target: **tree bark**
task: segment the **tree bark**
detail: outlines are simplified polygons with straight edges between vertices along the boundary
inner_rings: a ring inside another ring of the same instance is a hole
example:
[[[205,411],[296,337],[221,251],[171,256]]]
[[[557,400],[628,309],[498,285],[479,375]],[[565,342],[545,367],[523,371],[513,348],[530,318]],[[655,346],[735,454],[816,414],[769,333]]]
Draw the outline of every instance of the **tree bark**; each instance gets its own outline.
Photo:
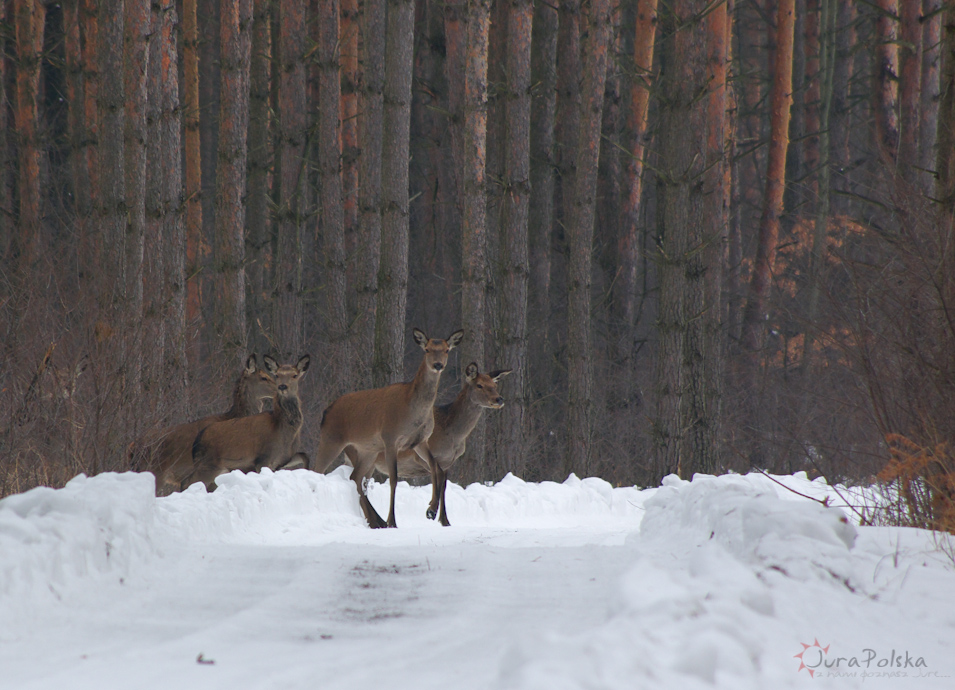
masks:
[[[19,174],[18,185],[19,207],[19,226],[17,246],[18,265],[23,276],[32,268],[41,250],[42,204],[40,169],[38,93],[46,10],[44,3],[39,0],[16,0],[14,7],[14,27],[17,51],[16,102],[14,122],[17,134]],[[121,136],[118,140],[121,148],[122,142]]]
[[[151,14],[149,0],[125,0],[126,17],[124,41],[124,83],[126,95],[125,148],[125,186],[128,217],[126,232],[126,282],[125,289],[129,318],[127,339],[129,343],[128,355],[134,363],[142,360],[143,333],[140,327],[143,311],[143,276],[145,217],[147,72],[149,68],[149,53]],[[128,373],[127,381],[132,399],[139,400],[141,396],[141,383],[140,368],[133,365]]]
[[[591,309],[592,256],[598,168],[604,89],[613,26],[610,0],[593,0],[588,17],[589,39],[585,53],[578,136],[574,170],[574,185],[567,230],[570,254],[568,276],[568,386],[569,468],[581,476],[590,476],[592,472],[594,410],[592,401],[593,391],[593,367]]]
[[[848,2],[839,2],[837,12],[836,48],[833,76],[832,102],[830,111],[830,137],[832,160],[831,171],[836,171],[833,189],[843,192],[849,192],[849,179],[850,157],[849,148],[850,112],[849,89],[853,71],[853,50],[855,46],[855,4]],[[833,212],[837,215],[845,215],[848,211],[848,197],[844,194],[836,194],[832,200]]]
[[[691,415],[707,408],[700,397],[703,387],[690,378],[698,375],[702,356],[702,313],[697,311],[705,298],[704,271],[702,265],[703,233],[705,214],[703,187],[705,176],[705,157],[699,154],[707,150],[707,99],[699,97],[705,93],[707,81],[707,23],[697,16],[698,6],[688,0],[679,0],[661,12],[665,67],[660,77],[661,101],[659,142],[661,155],[661,168],[658,174],[660,193],[658,254],[659,296],[658,313],[659,351],[655,385],[656,417],[652,419],[656,469],[662,474],[675,472],[688,477],[696,464],[694,441],[699,437],[688,428],[698,423]]]
[[[358,134],[359,92],[359,51],[360,17],[358,0],[341,0],[341,139],[343,223],[346,255],[354,256],[358,240],[359,194],[358,158],[359,152]],[[355,281],[355,271],[348,272],[348,282]]]
[[[103,242],[102,275],[112,277],[103,281],[101,303],[103,309],[118,309],[117,315],[125,314],[125,295],[126,277],[124,268],[126,217],[123,134],[125,115],[125,99],[123,75],[124,0],[102,0],[99,5],[99,62],[100,66],[99,101],[100,124],[102,135],[99,142],[99,160],[102,189],[100,219]]]
[[[346,365],[348,350],[345,346],[348,324],[346,292],[345,238],[341,156],[342,136],[340,121],[341,100],[340,41],[340,8],[338,0],[325,0],[319,4],[318,29],[318,73],[320,98],[317,136],[320,213],[319,211],[319,231],[323,241],[325,272],[327,329],[331,357],[344,365],[334,368],[335,378],[331,398],[348,391],[349,384]]]
[[[161,26],[154,40],[160,41],[161,82],[162,86],[160,112],[163,227],[164,315],[165,347],[164,397],[167,401],[167,424],[173,419],[182,419],[189,406],[188,391],[188,370],[185,321],[186,315],[186,275],[185,271],[186,239],[184,219],[181,148],[182,113],[179,98],[179,74],[177,40],[178,32],[178,19],[175,2],[163,6]]]
[[[629,135],[629,156],[626,168],[627,191],[623,211],[623,227],[617,245],[617,250],[620,272],[615,287],[615,300],[620,314],[621,328],[617,350],[619,362],[628,367],[634,348],[640,251],[639,222],[643,189],[643,176],[655,39],[657,22],[657,0],[639,0],[636,13],[633,66],[634,72],[629,95],[630,104],[627,127]]]
[[[83,34],[81,0],[71,0],[65,4],[65,48],[67,72],[67,96],[69,107],[68,122],[70,142],[70,171],[76,232],[78,262],[81,290],[88,292],[88,281],[92,272],[89,232],[89,221],[91,210],[89,167],[86,159],[87,139],[88,135],[85,108],[85,92],[83,56]],[[7,108],[1,108],[0,113],[0,131],[6,131]],[[0,210],[0,215],[13,214],[6,201]],[[6,242],[0,242],[0,251],[6,251]],[[5,76],[0,74],[0,83],[5,83]],[[5,160],[0,160],[0,165],[6,170]],[[4,65],[6,60],[0,57],[0,65]]]
[[[898,78],[899,74],[898,57],[898,0],[878,0],[877,5],[879,10],[876,21],[876,37],[877,43],[875,73],[875,113],[876,143],[886,157],[891,160],[896,160],[899,144],[898,93]]]
[[[185,222],[186,234],[186,270],[188,275],[186,317],[189,324],[198,324],[201,319],[201,284],[200,275],[203,238],[202,163],[200,119],[199,35],[197,13],[198,0],[183,0],[183,65],[184,171],[186,214]],[[192,352],[193,365],[197,364],[198,352]]]
[[[215,230],[216,329],[227,369],[246,358],[245,208],[249,111],[252,11],[252,0],[223,0],[220,4],[220,97]]]
[[[559,9],[559,28],[557,52],[557,115],[556,126],[558,179],[563,213],[568,216],[574,187],[574,158],[578,139],[581,93],[580,79],[582,74],[580,24],[581,0],[562,0]]]
[[[942,205],[943,212],[950,220],[955,210],[955,7],[949,5],[942,14],[941,66],[939,91],[940,95],[937,136],[936,179],[935,197]]]
[[[531,189],[530,182],[531,49],[533,8],[531,0],[516,0],[508,6],[507,26],[506,71],[508,79],[505,101],[505,146],[504,218],[501,244],[504,273],[503,290],[500,296],[500,323],[502,328],[499,363],[514,372],[509,383],[509,402],[502,411],[501,432],[497,440],[499,465],[521,476],[525,475],[526,463],[524,443],[526,435],[528,340],[527,335],[529,258],[528,253],[528,218]]]
[[[271,159],[270,125],[271,113],[270,101],[272,6],[271,0],[254,0],[250,68],[250,87],[246,221],[247,328],[249,333],[249,348],[255,352],[268,352],[267,334],[269,329],[267,295],[270,290],[271,278],[268,269],[270,259],[271,225],[269,202]]]
[[[304,338],[302,242],[301,235],[305,202],[304,198],[306,126],[306,82],[303,58],[305,50],[306,16],[304,0],[291,0],[278,4],[278,41],[274,73],[278,84],[277,119],[278,126],[275,157],[277,212],[272,334],[280,361],[288,361],[300,355]]]
[[[356,273],[357,315],[354,330],[354,350],[359,353],[356,383],[360,388],[369,388],[374,385],[372,366],[375,349],[376,316],[378,308],[378,272],[380,264],[382,211],[381,207],[383,96],[385,69],[385,0],[366,0],[362,20],[361,63],[361,107],[359,113],[359,139],[361,151],[359,161],[359,210],[359,232]]]
[[[414,3],[410,0],[388,0],[385,41],[385,72],[383,98],[381,251],[378,278],[378,307],[376,315],[375,357],[373,367],[375,386],[383,386],[403,380],[403,356],[407,335],[405,327],[408,282],[409,204],[408,168],[409,162],[411,93],[413,67]]]
[[[919,114],[920,112],[919,139],[919,165],[924,175],[929,176],[924,171],[934,170],[936,138],[937,134],[939,99],[939,70],[941,14],[937,11],[941,0],[923,0],[922,8],[923,24],[922,44],[923,48],[922,57]]]
[[[768,317],[768,307],[778,240],[780,219],[783,210],[786,158],[789,142],[788,133],[792,98],[791,75],[792,65],[794,0],[779,0],[778,5],[776,36],[776,59],[771,96],[771,129],[763,208],[758,231],[757,249],[742,326],[744,348],[755,355],[761,348],[765,322]]]
[[[904,178],[912,182],[920,181],[921,176],[916,168],[919,162],[919,116],[922,58],[922,44],[921,3],[916,0],[909,0],[900,3],[901,25],[899,51],[900,75],[901,86],[899,91],[900,109],[899,169]]]
[[[532,354],[530,358],[530,387],[535,401],[547,394],[553,379],[550,350],[549,327],[551,307],[550,293],[552,240],[554,217],[554,197],[556,178],[555,143],[557,38],[558,34],[558,10],[549,3],[537,2],[534,6],[532,34],[532,80],[530,145],[531,149],[529,223],[528,232],[530,270],[529,309],[530,330],[534,335],[530,343]]]

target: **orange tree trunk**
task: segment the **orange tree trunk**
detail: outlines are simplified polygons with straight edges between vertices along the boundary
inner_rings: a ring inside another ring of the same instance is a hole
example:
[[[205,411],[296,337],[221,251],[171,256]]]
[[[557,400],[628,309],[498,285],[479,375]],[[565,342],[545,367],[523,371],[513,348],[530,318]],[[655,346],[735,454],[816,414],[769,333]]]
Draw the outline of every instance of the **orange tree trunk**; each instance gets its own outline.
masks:
[[[630,139],[628,163],[626,167],[626,196],[624,200],[624,214],[623,227],[618,241],[619,279],[615,287],[615,303],[619,304],[622,327],[622,353],[628,359],[633,347],[633,331],[637,315],[637,287],[639,260],[639,219],[643,189],[643,176],[651,82],[653,69],[653,56],[656,32],[658,0],[639,0],[636,12],[633,65],[634,73],[630,89],[630,106],[627,125]]]
[[[251,51],[252,0],[223,0],[220,4],[220,97],[218,155],[216,182],[215,249],[216,310],[217,334],[225,353],[225,365],[230,366],[244,359],[246,355],[245,234],[245,205],[247,158],[247,137],[249,121],[249,86]]]
[[[939,98],[939,66],[941,27],[940,15],[938,11],[941,0],[923,0],[922,13],[924,18],[922,40],[923,51],[922,58],[919,114],[920,118],[919,135],[919,167],[925,170],[932,170],[934,165],[934,150],[937,133]]]
[[[906,179],[914,181],[920,177],[915,168],[918,164],[919,116],[922,58],[922,44],[921,3],[916,0],[908,0],[900,3],[901,19],[901,31],[899,49],[900,76],[901,85],[899,93],[900,107],[899,163],[901,172]]]
[[[877,4],[879,11],[876,22],[876,38],[877,42],[874,95],[876,99],[875,110],[876,144],[889,159],[895,160],[899,144],[898,95],[898,27],[897,22],[899,6],[897,0],[878,0]]]
[[[779,0],[777,9],[776,52],[771,98],[769,153],[763,207],[758,231],[757,248],[746,307],[744,311],[742,340],[745,349],[752,353],[758,352],[761,346],[770,293],[783,205],[786,159],[789,142],[788,136],[791,104],[794,12],[795,0]]]
[[[185,124],[184,131],[184,175],[186,211],[185,223],[186,233],[186,262],[188,279],[187,286],[186,317],[190,324],[197,324],[201,317],[201,283],[199,278],[200,256],[202,249],[202,209],[201,186],[202,178],[200,132],[199,74],[199,39],[197,17],[198,0],[183,0],[183,116]]]

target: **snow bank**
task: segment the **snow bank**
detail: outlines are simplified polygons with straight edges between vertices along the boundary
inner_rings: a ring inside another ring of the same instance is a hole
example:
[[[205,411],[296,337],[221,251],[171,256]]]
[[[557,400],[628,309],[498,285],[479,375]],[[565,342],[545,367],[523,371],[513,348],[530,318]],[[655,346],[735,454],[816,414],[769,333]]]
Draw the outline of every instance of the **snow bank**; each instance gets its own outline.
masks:
[[[524,647],[513,648],[501,666],[501,687],[526,689],[703,687],[749,688],[792,687],[810,678],[792,657],[817,635],[838,632],[843,643],[861,631],[846,632],[844,625],[866,607],[879,607],[879,598],[902,587],[899,564],[893,568],[881,559],[854,549],[859,533],[843,511],[798,496],[762,474],[744,475],[696,476],[691,483],[669,476],[655,495],[644,503],[646,511],[639,534],[631,543],[640,557],[621,583],[619,604],[603,626],[570,638],[552,636],[544,653]],[[821,498],[831,494],[825,483],[798,477],[774,478],[804,494]],[[809,610],[816,627],[804,630]],[[894,631],[882,629],[880,640]]]
[[[15,614],[27,611],[39,602],[61,599],[77,580],[107,576],[119,579],[128,577],[135,566],[155,554],[156,547],[151,534],[155,515],[154,480],[152,474],[106,473],[92,478],[80,474],[60,490],[41,487],[0,500],[0,638],[4,632],[2,622],[12,620]]]

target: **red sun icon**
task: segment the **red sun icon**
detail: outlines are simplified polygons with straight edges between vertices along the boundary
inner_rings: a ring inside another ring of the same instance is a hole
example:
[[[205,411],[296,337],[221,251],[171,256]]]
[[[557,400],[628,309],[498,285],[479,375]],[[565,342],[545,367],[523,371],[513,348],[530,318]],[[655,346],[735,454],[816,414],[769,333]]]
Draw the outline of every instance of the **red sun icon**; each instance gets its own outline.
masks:
[[[803,647],[802,651],[793,657],[800,660],[800,665],[797,673],[805,668],[812,678],[816,671],[822,664],[822,657],[828,654],[830,645],[822,647],[816,638],[812,644],[800,643]],[[811,667],[806,665],[806,657],[807,651],[814,657],[810,659]],[[809,651],[817,647],[820,651],[817,653]]]

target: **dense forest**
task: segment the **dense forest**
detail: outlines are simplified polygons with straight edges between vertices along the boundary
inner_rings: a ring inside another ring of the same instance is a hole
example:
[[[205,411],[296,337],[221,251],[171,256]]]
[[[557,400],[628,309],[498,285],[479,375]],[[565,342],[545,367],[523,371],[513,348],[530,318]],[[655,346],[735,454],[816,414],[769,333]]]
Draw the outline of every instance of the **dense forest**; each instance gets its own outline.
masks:
[[[128,469],[130,443],[154,430],[226,408],[233,383],[251,352],[289,364],[310,352],[313,369],[303,387],[305,451],[314,452],[322,410],[340,394],[408,379],[421,358],[410,329],[443,339],[460,327],[466,335],[442,380],[441,402],[454,397],[467,364],[515,371],[501,386],[507,405],[486,414],[451,477],[458,482],[498,480],[509,471],[531,481],[597,474],[617,484],[654,483],[667,473],[806,470],[840,480],[932,478],[951,471],[955,410],[955,4],[946,0],[498,0],[1,0],[0,147],[0,494],[62,483],[75,474]]]

